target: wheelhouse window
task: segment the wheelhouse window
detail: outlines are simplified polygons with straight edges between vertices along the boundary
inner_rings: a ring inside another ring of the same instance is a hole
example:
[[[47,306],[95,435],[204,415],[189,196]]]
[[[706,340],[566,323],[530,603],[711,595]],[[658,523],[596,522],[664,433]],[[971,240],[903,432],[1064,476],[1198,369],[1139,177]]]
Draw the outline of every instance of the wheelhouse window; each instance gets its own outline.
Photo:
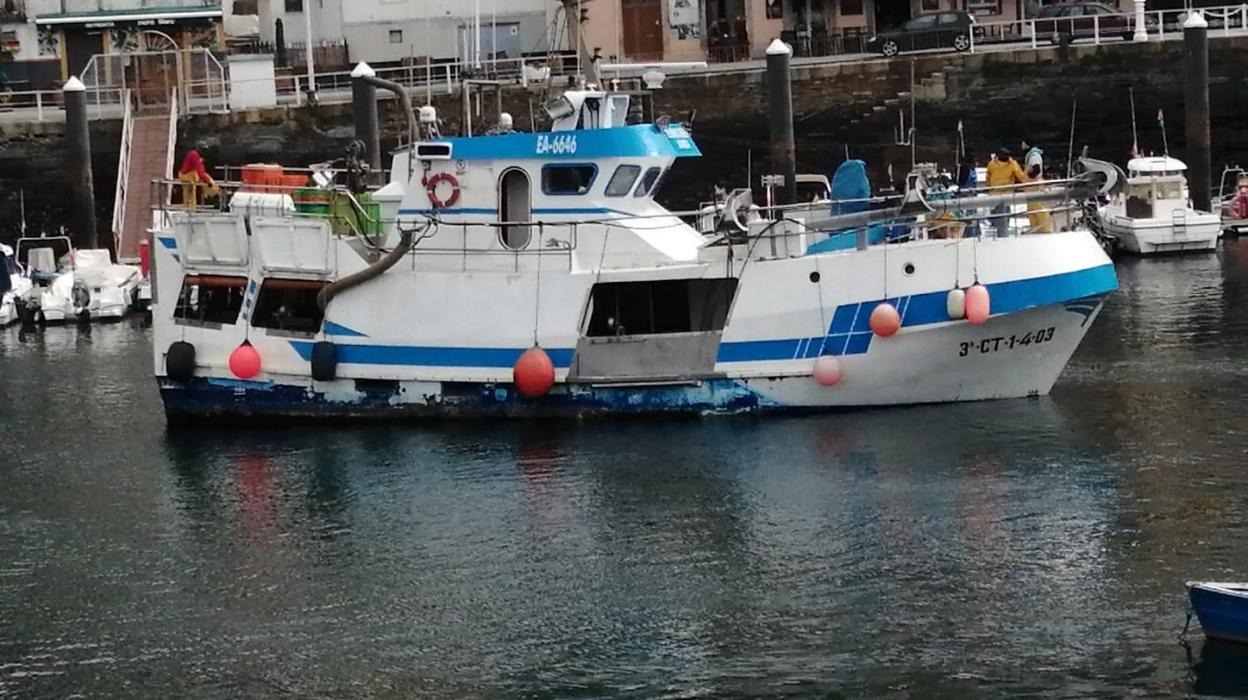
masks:
[[[590,164],[570,164],[568,165],[547,165],[542,168],[541,180],[543,192],[548,195],[583,195],[589,192],[597,175],[597,166]]]
[[[258,295],[252,317],[252,326],[299,334],[313,334],[319,331],[323,320],[323,311],[317,301],[317,296],[326,283],[321,281],[283,279],[268,279],[263,282]]]
[[[662,169],[658,167],[653,167],[647,170],[634,192],[634,197],[642,197],[652,193],[654,188],[660,177]]]
[[[621,197],[625,196],[632,190],[633,186],[641,172],[640,166],[634,165],[620,165],[614,173],[606,188],[605,194],[609,197]]]
[[[245,277],[198,275],[189,275],[184,280],[173,317],[179,321],[196,324],[211,324],[230,325],[235,324],[242,307],[247,281]]]

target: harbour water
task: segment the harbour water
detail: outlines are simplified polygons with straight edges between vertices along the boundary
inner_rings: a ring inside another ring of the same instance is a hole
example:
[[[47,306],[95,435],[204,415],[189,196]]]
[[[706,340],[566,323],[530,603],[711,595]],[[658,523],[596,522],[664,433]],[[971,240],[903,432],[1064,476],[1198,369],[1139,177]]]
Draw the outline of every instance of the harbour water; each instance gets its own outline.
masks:
[[[748,696],[1017,697],[1248,695],[1248,650],[1204,643],[1196,630],[1187,649],[1176,641],[1184,624],[1184,580],[1248,579],[1248,423],[1248,243],[1230,243],[1216,255],[1126,262],[1119,266],[1122,291],[1113,297],[1050,398],[792,418],[247,428],[167,431],[153,384],[147,331],[139,320],[112,325],[0,331],[0,696],[307,697],[744,697]]]

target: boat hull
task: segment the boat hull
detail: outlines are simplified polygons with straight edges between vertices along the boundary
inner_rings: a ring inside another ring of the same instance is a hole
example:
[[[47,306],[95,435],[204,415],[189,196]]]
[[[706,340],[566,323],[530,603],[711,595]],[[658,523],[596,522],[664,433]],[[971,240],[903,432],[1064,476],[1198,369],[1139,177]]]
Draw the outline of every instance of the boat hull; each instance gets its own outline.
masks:
[[[0,328],[10,325],[18,320],[15,296],[9,293],[5,293],[0,299]]]
[[[1179,231],[1170,221],[1135,220],[1114,216],[1104,220],[1104,231],[1115,238],[1116,246],[1121,251],[1137,255],[1150,255],[1195,252],[1205,252],[1215,250],[1222,228],[1220,218],[1213,216],[1202,217],[1198,222],[1195,217]]]
[[[1196,615],[1207,638],[1248,644],[1248,584],[1223,584],[1189,583],[1188,590],[1191,606]]]
[[[802,368],[771,376],[732,376],[725,374],[665,382],[601,383],[559,382],[548,396],[533,401],[519,397],[510,383],[339,379],[322,383],[300,376],[269,376],[263,382],[201,377],[185,384],[166,378],[160,379],[161,394],[171,420],[206,416],[220,418],[388,418],[571,416],[661,414],[799,413],[872,407],[1027,397],[1047,394],[1102,307],[1105,294],[994,317],[980,327],[961,321],[904,331],[891,338],[877,338],[865,354],[841,357],[845,378],[834,387],[822,387],[810,377],[814,359],[801,361]]]

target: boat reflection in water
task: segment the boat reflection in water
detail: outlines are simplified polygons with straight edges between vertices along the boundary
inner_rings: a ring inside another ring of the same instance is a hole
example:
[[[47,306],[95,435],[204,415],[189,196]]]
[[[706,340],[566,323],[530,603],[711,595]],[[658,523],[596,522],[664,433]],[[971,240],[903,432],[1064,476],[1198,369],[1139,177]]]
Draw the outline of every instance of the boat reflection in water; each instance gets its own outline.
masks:
[[[1248,645],[1239,644],[1211,639],[1206,639],[1200,648],[1198,658],[1193,658],[1191,646],[1187,647],[1187,656],[1193,676],[1192,683],[1193,692],[1205,696],[1235,697],[1239,698],[1248,697]]]

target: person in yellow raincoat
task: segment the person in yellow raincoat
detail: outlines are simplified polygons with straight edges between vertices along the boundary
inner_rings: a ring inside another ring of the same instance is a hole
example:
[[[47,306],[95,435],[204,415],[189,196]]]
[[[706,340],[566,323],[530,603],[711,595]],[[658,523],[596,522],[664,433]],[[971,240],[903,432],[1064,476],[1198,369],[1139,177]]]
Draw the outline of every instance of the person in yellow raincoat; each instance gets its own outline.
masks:
[[[1026,182],[1027,178],[1021,167],[1012,157],[1008,148],[1002,147],[986,165],[986,183],[989,188],[1002,188]],[[991,220],[993,226],[996,230],[997,237],[1005,237],[1009,235],[1010,208],[1008,204],[1002,204],[993,208]],[[994,195],[1006,194],[1005,190],[995,190],[990,193]]]
[[[178,180],[186,184],[182,185],[183,197],[183,205],[189,208],[198,207],[201,189],[205,198],[215,195],[217,191],[217,187],[213,179],[206,170],[205,163],[200,151],[204,149],[204,144],[197,144],[185,156],[178,173]]]
[[[1021,142],[1021,146],[1025,154],[1024,158],[1025,172],[1028,181],[1038,181],[1044,179],[1043,170],[1043,151],[1037,147],[1031,145],[1030,139],[1025,137]],[[1028,215],[1031,233],[1053,233],[1053,226],[1051,215],[1046,211],[1047,205],[1038,202],[1028,203]],[[1040,189],[1041,185],[1034,185],[1032,189]]]

